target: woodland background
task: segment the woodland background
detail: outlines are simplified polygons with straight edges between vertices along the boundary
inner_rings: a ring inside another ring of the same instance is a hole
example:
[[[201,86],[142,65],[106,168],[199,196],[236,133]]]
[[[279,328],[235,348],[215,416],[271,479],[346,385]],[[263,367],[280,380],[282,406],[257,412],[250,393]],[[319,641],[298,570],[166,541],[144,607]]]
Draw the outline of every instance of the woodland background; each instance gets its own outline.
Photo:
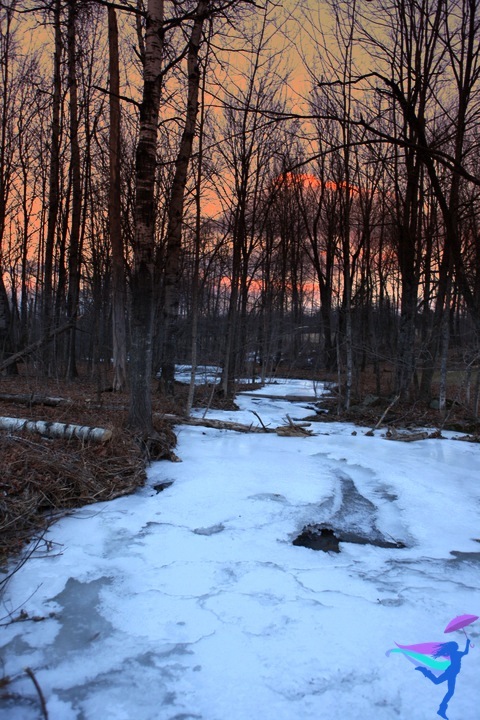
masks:
[[[160,392],[174,394],[174,363],[204,363],[218,367],[218,391],[231,398],[239,378],[263,379],[277,372],[337,379],[340,406],[348,410],[366,375],[375,394],[394,394],[409,403],[435,400],[440,413],[445,413],[449,394],[478,416],[480,389],[479,337],[480,325],[480,92],[480,2],[476,0],[329,0],[297,3],[243,0],[155,0],[113,3],[102,0],[1,0],[0,11],[0,371],[46,378],[87,379],[99,388],[130,392],[129,426],[152,435],[152,377],[158,376]],[[188,413],[194,400],[192,389],[182,401]]]

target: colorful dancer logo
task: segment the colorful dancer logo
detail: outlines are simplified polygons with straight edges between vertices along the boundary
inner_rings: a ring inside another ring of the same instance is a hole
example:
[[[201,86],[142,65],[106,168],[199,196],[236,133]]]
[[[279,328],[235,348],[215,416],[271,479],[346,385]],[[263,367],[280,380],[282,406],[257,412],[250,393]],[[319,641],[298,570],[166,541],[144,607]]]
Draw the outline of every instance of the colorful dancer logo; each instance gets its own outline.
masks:
[[[436,714],[447,720],[446,712],[448,704],[454,694],[456,679],[461,669],[461,658],[468,654],[470,647],[474,647],[467,636],[464,652],[460,652],[457,642],[435,643],[423,643],[411,645],[400,645],[396,643],[397,647],[386,652],[388,657],[392,652],[399,653],[415,665],[415,669],[419,671],[427,678],[437,685],[447,682],[447,691]],[[453,619],[443,631],[448,633],[462,629],[466,637],[464,628],[479,618],[474,615],[460,615]]]

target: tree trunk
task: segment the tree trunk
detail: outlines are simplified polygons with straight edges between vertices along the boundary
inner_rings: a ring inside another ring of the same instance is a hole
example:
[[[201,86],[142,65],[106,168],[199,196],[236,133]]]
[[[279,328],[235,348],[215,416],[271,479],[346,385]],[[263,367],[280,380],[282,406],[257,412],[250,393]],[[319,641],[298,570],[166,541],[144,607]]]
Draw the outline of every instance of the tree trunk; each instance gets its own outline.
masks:
[[[78,93],[76,67],[76,23],[77,11],[76,0],[69,0],[67,32],[68,44],[68,71],[70,126],[70,149],[71,153],[70,166],[72,185],[72,213],[70,223],[70,237],[68,267],[67,313],[69,320],[74,320],[77,313],[79,295],[80,273],[80,233],[82,200],[80,154],[78,131]],[[72,379],[78,376],[76,364],[76,327],[74,321],[68,339],[67,376]]]
[[[15,361],[12,354],[14,349],[11,334],[11,314],[8,297],[3,278],[0,270],[0,358],[8,358],[6,366],[11,374],[16,374],[17,370]],[[5,360],[2,364],[5,365]]]
[[[109,62],[110,92],[109,96],[110,118],[109,151],[110,184],[109,193],[109,228],[112,259],[112,315],[113,347],[113,368],[114,372],[113,385],[114,391],[120,391],[125,389],[127,381],[126,322],[125,316],[126,304],[126,291],[123,242],[121,226],[120,171],[120,99],[118,31],[116,12],[114,7],[108,6]]]
[[[53,261],[55,238],[57,228],[59,205],[60,142],[61,77],[62,43],[60,19],[61,19],[61,0],[56,0],[53,12],[54,16],[55,48],[53,62],[54,71],[53,76],[52,114],[50,156],[47,230],[45,245],[43,281],[42,312],[43,335],[47,335],[51,328],[53,312]],[[52,353],[50,345],[46,345],[43,354],[44,368],[47,375],[51,372]]]
[[[422,371],[420,390],[420,397],[424,400],[429,400],[431,396],[432,386],[436,362],[441,342],[444,315],[449,310],[444,308],[447,292],[447,288],[450,284],[452,275],[452,268],[449,249],[448,247],[444,247],[441,261],[439,269],[439,275],[432,326],[424,350],[424,364]]]
[[[451,283],[449,281],[446,296],[446,306],[442,321],[441,336],[440,359],[440,372],[439,395],[439,411],[444,419],[446,411],[447,389],[447,378],[448,358],[450,321]]]
[[[176,332],[178,323],[181,243],[184,208],[184,201],[188,167],[191,157],[199,104],[198,99],[200,83],[200,71],[198,61],[198,55],[201,42],[204,22],[209,12],[210,0],[199,0],[188,46],[188,93],[185,123],[177,157],[169,207],[165,269],[165,290],[163,314],[164,322],[164,336],[161,375],[161,389],[168,395],[174,395],[174,377],[176,354]]]
[[[239,233],[234,231],[233,236],[232,269],[232,273],[226,332],[226,340],[221,380],[222,393],[224,397],[233,397],[235,393],[235,369],[238,314],[239,280],[241,258]]]
[[[417,306],[417,287],[416,280],[412,277],[402,277],[402,291],[400,325],[399,327],[395,374],[395,391],[407,400],[410,396],[411,385],[415,368],[415,322]]]
[[[14,349],[12,317],[7,291],[3,277],[3,248],[8,199],[12,180],[12,161],[11,154],[12,150],[8,132],[11,115],[11,109],[10,102],[12,93],[10,71],[11,52],[14,41],[11,25],[14,14],[12,8],[6,8],[6,19],[5,26],[2,30],[3,38],[1,50],[0,63],[2,87],[2,94],[0,98],[0,358],[10,355]],[[17,371],[16,365],[12,363],[9,368],[9,372],[14,375]]]
[[[133,264],[131,282],[132,304],[131,310],[130,399],[128,426],[147,437],[151,437],[153,433],[151,385],[153,333],[153,298],[155,227],[155,185],[158,124],[162,75],[164,1],[160,0],[148,0],[146,16],[146,28],[143,96],[140,111],[139,136],[136,153],[135,177],[136,191],[134,217],[135,222],[133,250]]]
[[[201,218],[201,196],[203,165],[203,134],[205,119],[205,104],[206,72],[204,72],[202,85],[201,110],[199,125],[199,135],[198,164],[196,184],[196,207],[195,230],[195,239],[192,298],[192,319],[191,342],[191,374],[186,407],[186,415],[189,416],[193,405],[195,388],[198,348],[199,291],[200,271]],[[207,57],[210,49],[210,37],[208,40]]]

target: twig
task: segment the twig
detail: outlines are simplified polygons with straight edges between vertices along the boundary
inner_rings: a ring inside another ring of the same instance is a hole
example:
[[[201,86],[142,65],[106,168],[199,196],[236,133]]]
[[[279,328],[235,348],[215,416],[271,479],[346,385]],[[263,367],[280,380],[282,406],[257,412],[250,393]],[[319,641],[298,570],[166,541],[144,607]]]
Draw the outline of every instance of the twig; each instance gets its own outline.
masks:
[[[14,613],[21,609],[36,593],[39,590],[43,583],[40,583],[27,599],[19,605],[5,616],[0,618],[1,626],[8,626],[12,622],[11,618],[12,618]],[[7,617],[10,618],[9,622],[4,624],[3,621],[7,619]],[[6,610],[6,603],[4,602],[3,604]]]
[[[259,421],[262,427],[266,432],[268,428],[265,424],[264,424],[260,416],[256,411],[252,410],[251,411]]]
[[[0,581],[0,594],[4,591],[9,581],[14,575],[17,572],[21,569],[32,556],[44,540],[44,536],[48,528],[45,528],[39,538],[36,538],[34,544],[32,543],[31,547],[24,553],[22,558],[18,562],[13,569],[7,576]]]
[[[373,429],[378,429],[378,428],[389,411],[393,406],[399,399],[401,395],[397,395],[392,401],[386,409]]]
[[[44,696],[41,688],[33,672],[30,667],[25,667],[24,669],[26,673],[32,681],[37,691],[39,698],[41,706],[44,719],[48,720],[48,713]]]

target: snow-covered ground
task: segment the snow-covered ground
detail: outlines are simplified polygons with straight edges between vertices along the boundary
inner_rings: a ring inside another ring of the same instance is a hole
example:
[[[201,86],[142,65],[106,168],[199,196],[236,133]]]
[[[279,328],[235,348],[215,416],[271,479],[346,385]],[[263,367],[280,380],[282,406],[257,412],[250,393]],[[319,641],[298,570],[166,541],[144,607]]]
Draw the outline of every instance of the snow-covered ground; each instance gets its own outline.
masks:
[[[364,429],[336,422],[315,424],[315,437],[293,438],[178,426],[180,463],[157,462],[150,468],[148,485],[132,496],[84,508],[55,524],[47,535],[53,546],[50,556],[30,560],[12,577],[4,595],[0,635],[1,671],[14,679],[0,691],[0,716],[13,720],[44,718],[33,682],[22,669],[30,666],[45,698],[49,720],[318,720],[353,720],[357,718],[425,720],[434,718],[447,685],[435,686],[401,656],[384,654],[395,644],[455,640],[464,648],[464,633],[443,634],[447,622],[460,613],[480,614],[480,446],[450,439],[403,443],[388,441],[379,431],[367,438]],[[238,398],[240,412],[210,412],[207,416],[258,424],[252,410],[274,428],[287,415],[298,420],[311,413],[306,402],[289,402],[281,396],[314,396],[312,384],[297,381],[274,385]],[[452,720],[480,719],[480,619],[467,629],[475,645],[464,659],[447,715]],[[292,540],[310,523],[329,523],[339,531],[404,543],[401,549],[341,542],[339,554],[292,545]],[[20,611],[46,619],[8,623],[8,614],[18,617]],[[154,486],[167,481],[174,484],[158,493]]]

